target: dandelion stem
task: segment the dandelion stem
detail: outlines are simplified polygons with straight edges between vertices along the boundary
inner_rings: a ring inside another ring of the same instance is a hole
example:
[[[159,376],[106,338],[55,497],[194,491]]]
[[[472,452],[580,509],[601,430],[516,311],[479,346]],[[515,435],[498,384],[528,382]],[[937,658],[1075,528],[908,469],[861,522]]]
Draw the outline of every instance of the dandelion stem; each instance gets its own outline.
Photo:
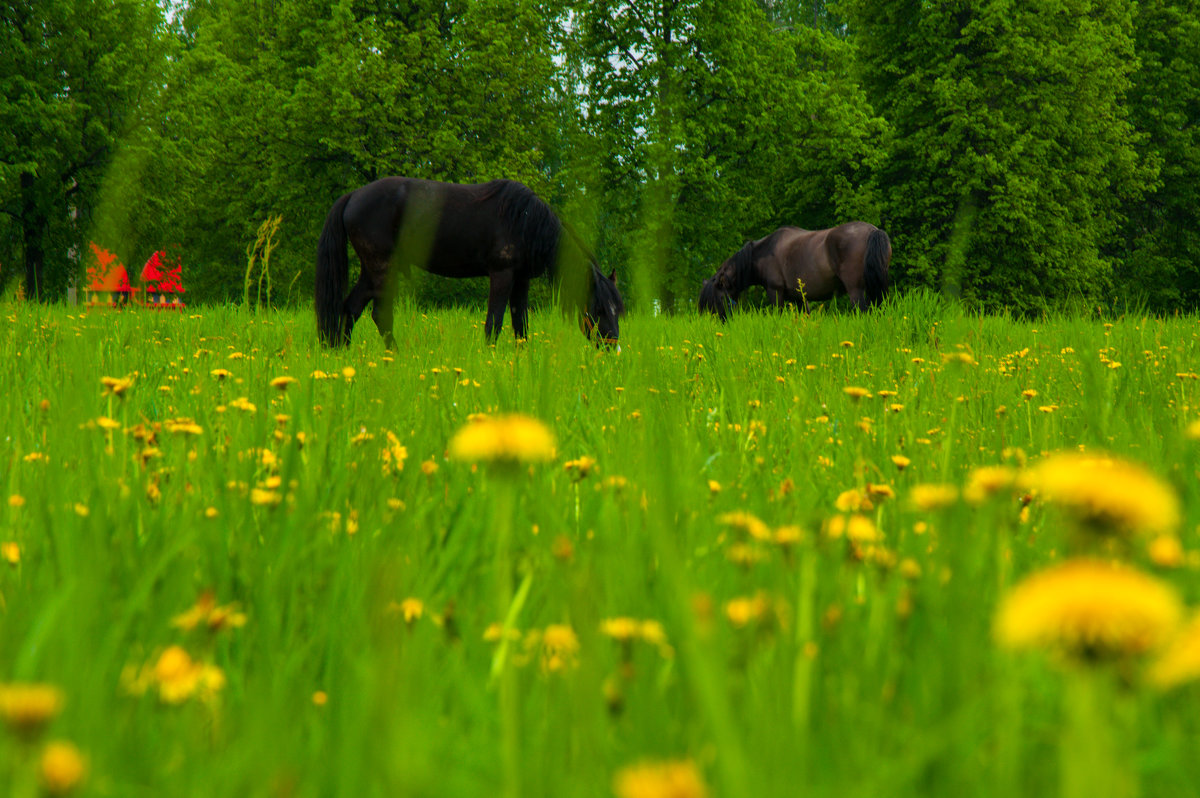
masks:
[[[1114,739],[1113,721],[1106,681],[1108,673],[1102,669],[1083,667],[1067,675],[1064,686],[1065,728],[1060,751],[1060,789],[1062,798],[1129,798],[1129,778],[1122,779]]]

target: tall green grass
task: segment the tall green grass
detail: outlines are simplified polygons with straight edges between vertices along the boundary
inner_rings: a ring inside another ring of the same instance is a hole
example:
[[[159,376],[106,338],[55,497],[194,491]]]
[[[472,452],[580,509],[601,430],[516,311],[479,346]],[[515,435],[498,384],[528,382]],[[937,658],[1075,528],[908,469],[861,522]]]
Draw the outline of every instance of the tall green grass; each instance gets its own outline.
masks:
[[[1078,676],[1046,655],[1007,653],[992,642],[992,616],[1012,583],[1064,556],[1062,521],[1035,501],[1023,520],[1020,496],[922,511],[908,501],[915,484],[963,484],[970,469],[1085,445],[1136,460],[1174,485],[1184,505],[1183,547],[1194,550],[1200,514],[1195,446],[1183,433],[1199,411],[1196,385],[1198,320],[1060,318],[1034,323],[966,314],[929,296],[907,296],[870,315],[741,313],[724,326],[707,317],[629,317],[622,325],[622,353],[596,350],[558,314],[534,313],[530,341],[484,344],[481,312],[401,308],[396,317],[399,351],[389,355],[365,316],[348,351],[321,350],[311,312],[252,315],[234,308],[205,308],[193,315],[89,312],[7,303],[0,318],[4,497],[0,539],[19,544],[19,563],[0,563],[0,680],[54,683],[67,701],[44,737],[73,740],[90,762],[81,795],[481,796],[517,782],[520,796],[610,796],[615,773],[640,760],[691,759],[716,796],[1006,796],[1058,792],[1065,689]],[[1198,783],[1196,687],[1157,693],[1134,677],[1115,688],[1105,712],[1120,719],[1117,753],[1147,795],[1192,795]],[[471,414],[515,411],[543,420],[558,437],[558,460],[522,471],[515,482],[509,551],[497,557],[497,508],[509,505],[494,473],[446,458],[446,444]],[[506,577],[522,596],[513,623],[523,633],[567,624],[579,640],[568,668],[548,673],[534,637],[513,641],[509,671],[514,700],[503,713],[487,628],[513,607],[498,607],[496,585]],[[128,690],[129,676],[175,644],[224,671],[224,689],[174,705]],[[859,562],[823,530],[841,492],[886,484],[896,493],[870,512],[892,561]],[[740,534],[718,517],[748,511],[772,527],[800,524],[805,540],[794,547],[748,544],[757,562],[730,561]],[[207,590],[246,613],[246,626],[210,633],[171,626]],[[670,647],[635,641],[627,648],[600,633],[603,619],[625,616],[661,622]],[[15,786],[34,765],[40,741],[0,740],[0,774]],[[1199,601],[1194,558],[1161,573],[1191,605]],[[160,428],[151,448],[128,431],[193,418],[199,436]],[[740,627],[725,614],[730,600],[758,597],[759,617]],[[402,471],[384,473],[388,431],[408,450]],[[576,483],[563,461],[593,456],[597,469]],[[123,396],[102,396],[102,376],[134,378]],[[855,401],[843,391],[848,385],[897,393]],[[422,601],[424,614],[407,622],[398,605],[409,597]],[[253,503],[255,488],[280,494],[279,505]],[[299,381],[281,392],[269,382],[286,374]],[[1155,571],[1140,547],[1133,559]],[[515,776],[503,763],[517,751]]]

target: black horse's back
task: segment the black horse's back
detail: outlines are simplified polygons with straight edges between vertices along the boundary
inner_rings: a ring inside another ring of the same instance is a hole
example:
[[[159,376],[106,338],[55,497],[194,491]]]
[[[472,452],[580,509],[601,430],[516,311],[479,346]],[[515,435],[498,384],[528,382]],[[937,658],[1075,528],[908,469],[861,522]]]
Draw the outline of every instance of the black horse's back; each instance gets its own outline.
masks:
[[[864,262],[864,286],[868,303],[871,307],[881,302],[889,286],[889,268],[891,253],[891,246],[889,237],[884,231],[878,228],[874,228],[868,237]]]

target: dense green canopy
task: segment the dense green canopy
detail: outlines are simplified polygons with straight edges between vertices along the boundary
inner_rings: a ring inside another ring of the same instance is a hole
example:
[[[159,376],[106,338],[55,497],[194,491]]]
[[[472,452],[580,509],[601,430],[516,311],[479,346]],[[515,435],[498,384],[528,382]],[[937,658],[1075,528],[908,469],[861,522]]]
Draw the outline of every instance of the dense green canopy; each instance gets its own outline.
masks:
[[[1143,301],[1164,312],[1200,307],[1200,22],[1197,0],[1061,0],[1031,4],[1000,0],[847,0],[831,9],[821,0],[338,0],[212,0],[158,5],[144,0],[0,0],[0,284],[53,298],[82,274],[89,239],[117,254],[134,271],[154,250],[179,245],[191,302],[242,298],[248,246],[267,216],[283,217],[271,262],[272,303],[309,301],[316,239],[326,211],[337,195],[391,173],[466,183],[506,176],[527,182],[584,233],[606,267],[617,267],[631,304],[691,305],[701,280],[742,243],[786,223],[814,229],[860,218],[888,229],[894,244],[893,272],[900,286],[928,285],[984,308],[1029,312],[1066,303]],[[481,295],[480,286],[421,276],[408,285],[425,299],[445,301]]]

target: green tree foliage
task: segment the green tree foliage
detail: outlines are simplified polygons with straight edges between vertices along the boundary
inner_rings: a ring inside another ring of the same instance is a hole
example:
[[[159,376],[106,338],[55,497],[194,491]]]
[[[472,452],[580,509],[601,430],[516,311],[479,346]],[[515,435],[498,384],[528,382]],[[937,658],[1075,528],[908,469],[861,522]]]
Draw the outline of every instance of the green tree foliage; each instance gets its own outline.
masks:
[[[1003,0],[927,4],[908,0],[847,0],[845,7],[858,48],[858,68],[874,106],[894,127],[889,163],[880,175],[887,223],[895,244],[894,268],[907,285],[923,284],[946,289],[985,306],[1033,309],[1056,299],[1102,296],[1111,283],[1112,261],[1106,254],[1120,229],[1122,200],[1137,200],[1153,185],[1154,169],[1140,156],[1125,100],[1134,66],[1133,4],[1127,0],[1060,0],[1032,5]]]
[[[476,2],[423,2],[282,0],[269,8],[247,0],[222,0],[191,6],[186,17],[183,54],[171,72],[168,123],[160,138],[164,150],[174,152],[182,165],[171,181],[178,200],[175,226],[198,267],[191,269],[193,289],[212,299],[240,296],[245,246],[267,215],[282,214],[281,243],[273,261],[283,298],[310,295],[315,242],[328,209],[339,195],[380,177],[399,174],[467,183],[511,176],[539,189],[545,184],[543,143],[553,138],[551,20],[542,5],[526,0],[480,0]],[[452,297],[468,289],[441,281],[426,285],[433,298]]]
[[[633,298],[660,300],[665,307],[693,302],[697,285],[748,237],[760,237],[782,222],[818,227],[834,223],[841,213],[864,213],[863,186],[878,149],[875,143],[882,129],[855,85],[837,72],[845,63],[846,50],[831,34],[779,24],[752,0],[653,0],[606,0],[579,5],[573,22],[580,34],[573,55],[579,64],[583,144],[580,148],[582,182],[600,198],[598,214],[620,261],[628,263],[633,274]]]
[[[8,281],[20,267],[29,297],[57,295],[78,271],[78,257],[100,217],[105,196],[115,197],[126,185],[124,168],[110,175],[124,143],[136,135],[146,110],[152,108],[164,62],[162,41],[163,21],[159,6],[137,0],[5,0],[0,3],[0,238],[0,281]]]
[[[1127,206],[1126,250],[1118,253],[1117,285],[1123,295],[1144,298],[1153,306],[1164,310],[1194,310],[1200,306],[1200,127],[1200,4],[1192,0],[1141,0],[1134,28],[1139,68],[1134,74],[1130,98],[1131,116],[1140,131],[1146,134],[1141,146],[1143,157],[1161,162],[1160,182],[1155,193]]]

